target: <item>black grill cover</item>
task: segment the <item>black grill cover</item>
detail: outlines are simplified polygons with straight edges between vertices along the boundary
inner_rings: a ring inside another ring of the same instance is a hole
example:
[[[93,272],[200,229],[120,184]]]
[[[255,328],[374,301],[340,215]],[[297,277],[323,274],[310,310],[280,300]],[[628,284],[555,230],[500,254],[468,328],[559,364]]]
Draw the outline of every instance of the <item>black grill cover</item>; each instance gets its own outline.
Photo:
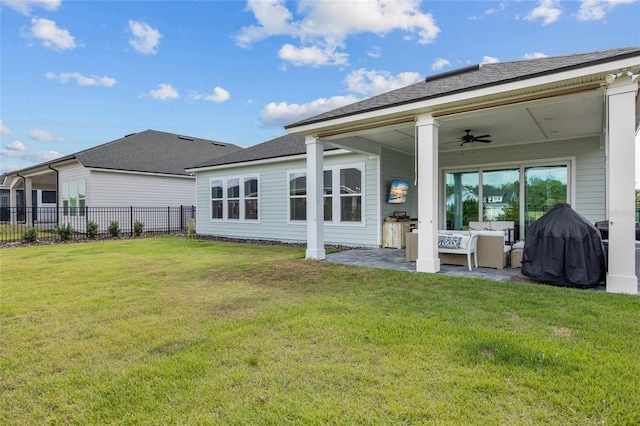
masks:
[[[541,282],[553,284],[590,287],[597,285],[603,281],[605,276],[605,256],[600,231],[577,212],[568,204],[557,204],[554,208],[532,224],[526,237],[521,270],[522,274]]]

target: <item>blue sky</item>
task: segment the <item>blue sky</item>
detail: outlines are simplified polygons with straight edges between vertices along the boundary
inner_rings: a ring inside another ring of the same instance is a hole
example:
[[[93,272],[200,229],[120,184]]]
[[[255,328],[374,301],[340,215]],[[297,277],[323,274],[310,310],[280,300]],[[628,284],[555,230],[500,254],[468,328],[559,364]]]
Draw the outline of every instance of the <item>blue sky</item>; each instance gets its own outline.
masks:
[[[152,129],[249,146],[284,134],[283,125],[417,81],[430,75],[481,62],[506,61],[640,45],[640,4],[639,0],[527,1],[371,1],[130,1],[0,0],[0,148],[2,172],[35,164],[148,129]]]

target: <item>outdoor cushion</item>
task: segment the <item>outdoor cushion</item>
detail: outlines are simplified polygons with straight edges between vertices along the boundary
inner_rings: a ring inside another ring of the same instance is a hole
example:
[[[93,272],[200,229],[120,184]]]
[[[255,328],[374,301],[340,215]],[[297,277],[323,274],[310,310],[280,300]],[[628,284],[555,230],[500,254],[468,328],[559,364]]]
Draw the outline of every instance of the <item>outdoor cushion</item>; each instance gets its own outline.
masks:
[[[438,248],[447,249],[456,249],[460,248],[462,237],[453,235],[438,235]]]

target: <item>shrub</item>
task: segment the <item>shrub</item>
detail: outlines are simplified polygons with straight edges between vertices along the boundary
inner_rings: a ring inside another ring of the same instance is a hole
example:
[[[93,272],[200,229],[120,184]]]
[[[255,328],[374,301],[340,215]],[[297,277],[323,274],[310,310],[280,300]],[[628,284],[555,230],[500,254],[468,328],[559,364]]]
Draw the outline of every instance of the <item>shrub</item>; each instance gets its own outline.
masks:
[[[65,225],[60,226],[58,225],[57,224],[55,230],[58,235],[62,241],[64,241],[71,240],[74,233],[74,229],[69,223]]]
[[[99,228],[97,223],[93,221],[88,221],[86,225],[86,232],[88,237],[91,238],[95,238],[97,237]]]
[[[108,231],[110,235],[114,237],[118,237],[120,232],[120,226],[118,221],[111,221],[108,227]]]
[[[134,234],[138,237],[142,234],[144,226],[144,223],[140,221],[136,220],[134,223]]]
[[[33,242],[37,241],[37,232],[36,228],[30,228],[26,230],[26,231],[21,234],[21,239],[25,242]]]
[[[187,232],[187,238],[194,239],[196,239],[198,236],[195,230],[191,229],[190,228]]]

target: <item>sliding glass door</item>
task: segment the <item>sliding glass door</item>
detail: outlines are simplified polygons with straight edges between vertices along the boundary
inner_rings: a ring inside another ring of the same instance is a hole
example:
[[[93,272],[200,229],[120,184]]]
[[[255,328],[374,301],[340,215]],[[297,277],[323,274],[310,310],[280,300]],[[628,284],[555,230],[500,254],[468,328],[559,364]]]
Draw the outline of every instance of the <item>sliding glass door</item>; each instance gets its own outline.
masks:
[[[568,173],[566,164],[557,166],[533,167],[525,168],[525,202],[524,206],[525,224],[525,234],[533,222],[541,217],[559,203],[568,203]]]
[[[446,229],[453,229],[458,230],[467,228],[469,221],[478,221],[478,217],[479,172],[455,172],[453,173],[446,173]]]
[[[483,169],[445,172],[446,229],[455,230],[467,229],[469,221],[515,221],[516,237],[522,239],[532,223],[553,208],[557,203],[569,203],[568,179],[569,173],[569,163],[563,164],[536,166],[518,165],[497,169]]]

